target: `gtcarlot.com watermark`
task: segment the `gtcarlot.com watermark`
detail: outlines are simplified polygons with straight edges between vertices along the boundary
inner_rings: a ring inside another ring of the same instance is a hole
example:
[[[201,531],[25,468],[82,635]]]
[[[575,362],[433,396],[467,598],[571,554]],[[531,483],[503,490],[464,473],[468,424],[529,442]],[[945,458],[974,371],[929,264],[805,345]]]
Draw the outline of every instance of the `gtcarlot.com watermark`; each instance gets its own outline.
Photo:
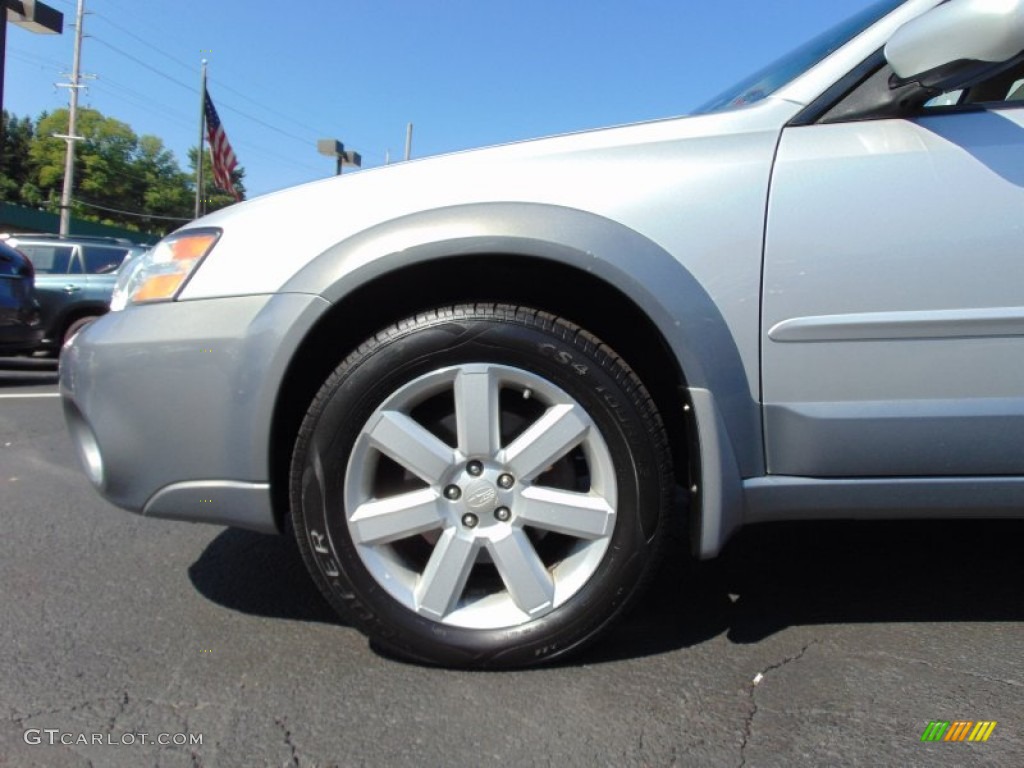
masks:
[[[195,746],[203,744],[203,734],[130,732],[121,734],[105,733],[67,732],[56,729],[29,728],[24,731],[23,738],[27,745],[52,745],[76,746],[81,745],[114,746],[150,745],[169,746]]]

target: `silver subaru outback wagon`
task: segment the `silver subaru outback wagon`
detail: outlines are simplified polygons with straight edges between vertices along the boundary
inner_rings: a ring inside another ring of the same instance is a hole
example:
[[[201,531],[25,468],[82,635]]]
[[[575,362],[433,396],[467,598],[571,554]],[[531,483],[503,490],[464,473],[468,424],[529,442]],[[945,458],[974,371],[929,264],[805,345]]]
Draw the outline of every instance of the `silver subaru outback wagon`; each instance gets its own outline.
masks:
[[[383,648],[416,661],[466,667],[516,667],[559,659],[598,637],[631,604],[653,573],[668,524],[684,515],[696,556],[713,557],[739,525],[763,521],[861,517],[1021,517],[1024,498],[1024,0],[887,0],[874,5],[727,92],[692,115],[426,159],[302,186],[218,211],[175,232],[119,276],[112,311],[79,333],[64,351],[60,376],[66,419],[88,478],[109,501],[144,515],[294,534],[313,579],[333,606]]]

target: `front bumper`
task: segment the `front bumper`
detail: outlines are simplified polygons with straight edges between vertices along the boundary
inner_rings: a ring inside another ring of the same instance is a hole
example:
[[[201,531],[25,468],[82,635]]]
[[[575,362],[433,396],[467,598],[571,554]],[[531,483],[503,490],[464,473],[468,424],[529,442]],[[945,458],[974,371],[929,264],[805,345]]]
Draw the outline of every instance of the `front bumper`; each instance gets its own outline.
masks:
[[[109,501],[133,512],[156,517],[223,524],[269,532],[277,531],[269,487],[269,436],[277,392],[296,347],[329,304],[320,297],[304,294],[279,294],[152,304],[105,315],[80,332],[63,352],[60,364],[60,387],[66,420],[80,459],[93,485]]]
[[[30,352],[41,347],[43,340],[43,328],[31,328],[23,326],[1,326],[0,331],[0,352]]]
[[[16,352],[31,351],[39,347],[42,342],[44,331],[38,320],[38,314],[30,321],[21,321],[21,319],[15,319],[8,323],[0,323],[0,351],[7,352]]]

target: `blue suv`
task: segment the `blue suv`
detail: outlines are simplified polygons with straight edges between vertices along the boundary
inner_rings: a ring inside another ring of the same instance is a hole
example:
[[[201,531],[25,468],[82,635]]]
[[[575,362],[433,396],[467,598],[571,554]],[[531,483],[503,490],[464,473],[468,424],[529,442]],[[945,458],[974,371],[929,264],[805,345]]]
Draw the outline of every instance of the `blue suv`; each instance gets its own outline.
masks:
[[[58,351],[65,341],[88,323],[107,312],[119,268],[129,255],[142,252],[146,249],[125,239],[81,236],[64,237],[46,234],[0,236],[5,242],[28,256],[35,268],[35,289],[41,312],[44,334],[36,349]]]

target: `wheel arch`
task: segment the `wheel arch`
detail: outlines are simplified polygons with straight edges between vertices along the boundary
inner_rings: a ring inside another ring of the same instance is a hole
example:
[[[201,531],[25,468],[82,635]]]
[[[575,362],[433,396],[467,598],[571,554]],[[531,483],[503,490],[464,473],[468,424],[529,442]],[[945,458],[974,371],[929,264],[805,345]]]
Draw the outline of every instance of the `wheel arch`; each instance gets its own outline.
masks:
[[[325,378],[349,352],[382,327],[422,311],[449,304],[489,302],[520,304],[563,316],[589,330],[613,347],[634,369],[651,392],[667,425],[678,481],[695,489],[690,522],[694,549],[703,556],[715,555],[739,520],[739,465],[760,461],[760,456],[735,455],[731,433],[738,432],[760,441],[757,408],[736,395],[746,391],[739,354],[716,307],[686,268],[653,242],[612,221],[580,211],[533,204],[480,204],[415,214],[375,228],[330,248],[297,273],[281,290],[320,294],[332,304],[297,347],[278,390],[270,432],[270,476],[274,509],[280,523],[286,519],[288,466],[296,435],[306,409]]]
[[[63,336],[71,325],[80,319],[87,317],[97,318],[109,313],[109,303],[97,302],[84,302],[65,307],[55,316],[47,330],[47,338],[53,341],[59,347],[62,342]]]

